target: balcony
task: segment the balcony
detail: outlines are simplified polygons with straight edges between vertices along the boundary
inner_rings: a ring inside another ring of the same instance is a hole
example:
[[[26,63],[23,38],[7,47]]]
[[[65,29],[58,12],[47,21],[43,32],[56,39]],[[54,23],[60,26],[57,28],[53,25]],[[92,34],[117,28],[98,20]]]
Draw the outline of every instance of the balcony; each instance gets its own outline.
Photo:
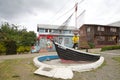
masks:
[[[110,36],[119,35],[119,33],[115,32],[110,32],[98,31],[100,32],[95,32],[95,35],[100,36]]]

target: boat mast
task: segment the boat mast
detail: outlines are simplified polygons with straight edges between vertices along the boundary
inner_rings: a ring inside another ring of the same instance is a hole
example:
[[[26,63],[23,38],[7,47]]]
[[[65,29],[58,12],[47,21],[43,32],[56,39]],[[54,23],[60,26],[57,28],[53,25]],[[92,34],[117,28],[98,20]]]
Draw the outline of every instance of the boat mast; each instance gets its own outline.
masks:
[[[78,2],[76,0],[75,4],[74,9],[75,7],[74,15],[75,13],[75,29],[73,31],[74,34],[78,34],[77,25],[77,14]]]
[[[78,30],[77,25],[78,27],[77,22],[77,18],[78,6],[78,2],[79,4],[83,2],[85,0],[81,0],[79,3],[78,0],[76,0],[75,3],[75,31],[74,29],[73,33],[77,33],[78,35]]]
[[[77,11],[78,3],[76,1],[75,6],[75,26],[77,30]]]

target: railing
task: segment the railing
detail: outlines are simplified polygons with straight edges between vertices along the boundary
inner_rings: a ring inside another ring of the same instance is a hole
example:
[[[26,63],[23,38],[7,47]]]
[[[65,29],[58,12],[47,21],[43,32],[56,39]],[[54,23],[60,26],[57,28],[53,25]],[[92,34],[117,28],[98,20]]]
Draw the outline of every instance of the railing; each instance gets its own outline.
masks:
[[[104,32],[100,31],[102,32],[95,32],[95,35],[99,35],[104,36],[104,35],[109,36],[119,35],[119,33],[115,32]]]

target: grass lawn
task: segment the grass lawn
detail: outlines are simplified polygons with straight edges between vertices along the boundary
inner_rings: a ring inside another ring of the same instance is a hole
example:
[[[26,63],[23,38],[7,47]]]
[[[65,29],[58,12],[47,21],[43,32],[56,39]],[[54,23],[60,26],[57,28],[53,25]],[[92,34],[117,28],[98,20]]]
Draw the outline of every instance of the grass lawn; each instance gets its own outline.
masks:
[[[0,61],[0,80],[61,80],[63,79],[58,79],[46,77],[45,76],[35,75],[33,72],[38,68],[34,66],[33,62],[33,58],[24,58],[26,59],[20,58],[22,59],[12,59]],[[117,64],[110,61],[111,60],[106,60],[98,69],[87,72],[80,73],[78,72],[74,72],[74,76],[72,80],[97,80],[99,78],[100,80],[102,76],[102,80],[111,80],[111,79],[112,78],[112,80],[116,80],[120,80],[119,74],[117,73],[120,73],[118,69],[119,69],[119,65],[115,65]],[[118,57],[114,57],[113,59],[120,63],[120,56],[116,56]],[[111,77],[108,76],[108,72],[110,75],[114,75],[114,77]],[[110,59],[109,57],[108,59]],[[112,66],[109,66],[110,65]]]
[[[53,80],[53,78],[50,78],[42,76],[36,75],[33,73],[37,68],[33,65],[33,61],[32,60],[34,59],[30,58],[25,58],[27,59],[15,59],[7,60],[0,62],[0,80]]]
[[[20,58],[22,59],[13,59],[5,60],[1,62],[0,63],[0,80],[61,80],[63,79],[59,79],[51,78],[43,76],[37,75],[33,73],[37,68],[38,67],[34,66],[33,61],[32,62],[33,58],[28,58],[24,59]],[[80,79],[80,77],[79,77],[81,73],[76,72],[73,80],[83,80],[82,78]],[[101,67],[105,65],[105,63],[101,66]],[[94,72],[94,71],[95,70],[91,71]]]
[[[116,57],[114,57],[112,58],[120,63],[120,56]]]

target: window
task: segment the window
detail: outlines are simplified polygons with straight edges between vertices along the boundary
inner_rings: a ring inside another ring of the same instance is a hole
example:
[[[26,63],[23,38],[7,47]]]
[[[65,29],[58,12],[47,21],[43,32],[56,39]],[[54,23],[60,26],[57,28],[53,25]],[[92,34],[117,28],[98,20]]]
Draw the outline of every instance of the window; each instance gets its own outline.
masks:
[[[97,30],[100,31],[100,27],[99,25]]]
[[[115,41],[116,40],[116,36],[109,36],[108,39],[108,41]]]
[[[64,31],[60,30],[59,29],[59,33],[62,33]]]
[[[56,29],[52,30],[53,33],[58,33],[60,32]]]
[[[49,32],[52,32],[51,28],[50,30],[49,28]]]
[[[39,29],[39,33],[44,33],[44,29],[40,28]]]
[[[108,37],[108,41],[113,41],[112,35],[111,37]]]
[[[104,27],[98,26],[98,29],[96,30],[100,31],[104,31]]]
[[[45,29],[45,32],[48,32],[48,29]]]
[[[60,44],[62,43],[63,39],[62,37],[59,37],[59,40],[58,40]]]
[[[72,31],[70,29],[69,34],[72,34]]]
[[[97,40],[100,41],[105,41],[105,37],[103,36],[97,36]]]
[[[115,28],[110,28],[110,32],[116,32],[118,30]]]
[[[65,44],[69,44],[69,38],[65,38]]]
[[[47,33],[50,33],[54,31],[51,29],[45,29],[46,34]]]
[[[87,32],[90,32],[91,28],[90,30],[90,27],[87,27]]]
[[[63,33],[66,34],[70,34],[70,31],[68,30],[63,30]]]
[[[101,27],[101,31],[104,31],[104,27]]]

